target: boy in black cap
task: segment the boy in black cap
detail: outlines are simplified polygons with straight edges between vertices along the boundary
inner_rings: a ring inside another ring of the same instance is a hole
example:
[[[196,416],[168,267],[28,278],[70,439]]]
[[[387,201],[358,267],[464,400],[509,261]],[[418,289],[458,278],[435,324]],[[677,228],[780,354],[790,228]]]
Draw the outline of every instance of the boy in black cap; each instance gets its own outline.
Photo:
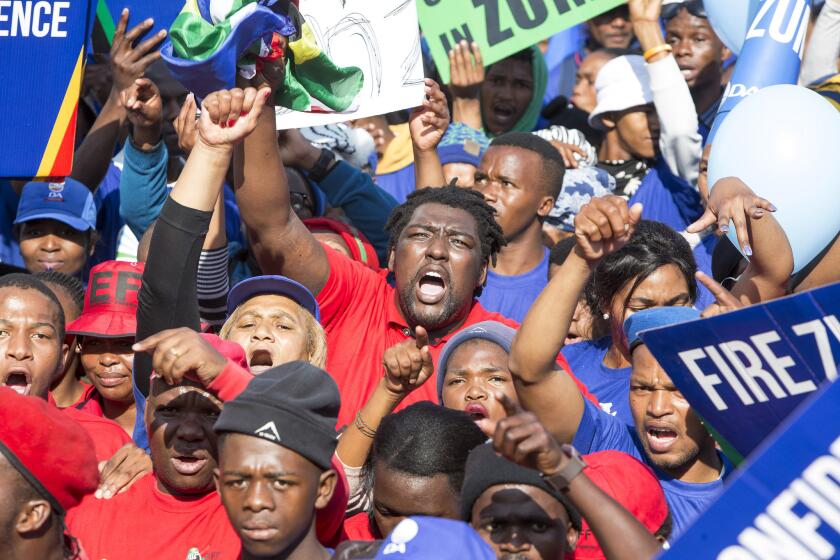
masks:
[[[219,435],[219,467],[214,471],[219,492],[231,523],[242,540],[242,559],[267,558],[327,560],[333,554],[318,542],[316,531],[316,511],[327,508],[339,478],[330,463],[337,443],[335,427],[340,405],[340,397],[336,384],[326,372],[307,362],[295,361],[273,368],[254,378],[240,395],[227,403],[214,428]]]
[[[581,528],[581,516],[565,496],[543,480],[538,471],[520,466],[498,455],[491,444],[484,444],[472,450],[467,461],[461,500],[461,518],[470,523],[494,549],[499,558],[509,558],[543,560],[561,560],[566,553],[574,550]]]

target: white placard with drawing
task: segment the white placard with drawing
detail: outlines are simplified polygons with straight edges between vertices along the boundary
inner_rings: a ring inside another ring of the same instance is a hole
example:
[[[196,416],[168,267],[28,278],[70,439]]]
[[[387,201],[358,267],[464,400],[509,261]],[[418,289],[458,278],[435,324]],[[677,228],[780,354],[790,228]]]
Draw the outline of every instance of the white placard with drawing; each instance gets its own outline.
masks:
[[[424,98],[423,69],[418,21],[415,0],[300,0],[300,10],[313,31],[319,46],[337,66],[356,66],[364,72],[364,85],[350,110],[340,113],[304,113],[277,107],[277,130],[329,124],[391,112],[418,106]]]

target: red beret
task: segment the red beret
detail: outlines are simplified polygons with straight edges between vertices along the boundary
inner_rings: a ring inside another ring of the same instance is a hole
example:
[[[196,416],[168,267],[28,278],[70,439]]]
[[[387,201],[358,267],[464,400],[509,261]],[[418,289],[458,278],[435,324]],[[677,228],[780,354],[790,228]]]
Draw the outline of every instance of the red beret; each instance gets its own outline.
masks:
[[[56,511],[62,515],[69,509],[78,504],[85,495],[94,492],[98,484],[99,476],[93,441],[81,426],[42,399],[20,395],[12,389],[0,386],[0,452],[43,497],[50,501]]]
[[[612,450],[583,455],[588,466],[582,471],[599,487],[624,507],[653,534],[661,528],[669,513],[668,505],[659,481],[653,471],[646,465],[627,454]],[[574,555],[574,560],[600,560],[606,558],[588,525],[583,518],[583,526]]]

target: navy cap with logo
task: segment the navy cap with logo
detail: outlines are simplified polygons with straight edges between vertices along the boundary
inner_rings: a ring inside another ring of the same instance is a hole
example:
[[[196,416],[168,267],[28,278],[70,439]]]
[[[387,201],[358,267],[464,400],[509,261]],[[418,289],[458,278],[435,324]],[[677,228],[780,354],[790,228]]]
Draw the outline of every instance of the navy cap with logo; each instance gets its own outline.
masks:
[[[66,224],[79,231],[88,231],[96,228],[96,206],[90,190],[80,182],[68,178],[63,182],[31,182],[26,184],[22,191],[14,224],[20,224],[31,221],[45,219],[55,220]]]

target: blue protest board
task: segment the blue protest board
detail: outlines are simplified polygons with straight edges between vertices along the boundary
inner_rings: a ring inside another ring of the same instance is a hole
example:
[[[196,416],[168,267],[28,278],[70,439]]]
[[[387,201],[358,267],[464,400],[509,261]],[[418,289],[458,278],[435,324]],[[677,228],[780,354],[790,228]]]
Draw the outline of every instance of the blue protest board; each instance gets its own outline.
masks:
[[[94,52],[108,52],[112,43],[114,30],[124,8],[129,8],[129,15],[128,30],[148,18],[154,18],[153,28],[145,35],[148,36],[162,29],[168,30],[184,6],[184,0],[93,0],[96,4],[96,25],[93,31],[92,42]]]
[[[809,398],[758,448],[754,454],[727,482],[723,493],[660,558],[666,560],[705,558],[723,560],[748,560],[781,559],[800,560],[838,557],[840,546],[840,412],[840,384],[833,383],[825,386]]]
[[[745,458],[805,399],[825,381],[836,379],[840,353],[840,283],[717,316],[641,333],[644,342],[692,406],[723,440]]]
[[[85,44],[90,31],[92,4],[87,0],[39,1],[14,0],[0,3],[0,73],[5,83],[0,90],[0,106],[5,116],[3,127],[5,132],[0,139],[0,177],[57,177],[69,175],[71,169],[75,136],[76,112],[82,80]]]
[[[712,143],[719,128],[729,112],[746,97],[767,86],[779,84],[796,84],[805,47],[805,41],[811,9],[811,0],[798,0],[794,3],[787,0],[764,0],[749,26],[731,81],[726,85],[708,142]]]

